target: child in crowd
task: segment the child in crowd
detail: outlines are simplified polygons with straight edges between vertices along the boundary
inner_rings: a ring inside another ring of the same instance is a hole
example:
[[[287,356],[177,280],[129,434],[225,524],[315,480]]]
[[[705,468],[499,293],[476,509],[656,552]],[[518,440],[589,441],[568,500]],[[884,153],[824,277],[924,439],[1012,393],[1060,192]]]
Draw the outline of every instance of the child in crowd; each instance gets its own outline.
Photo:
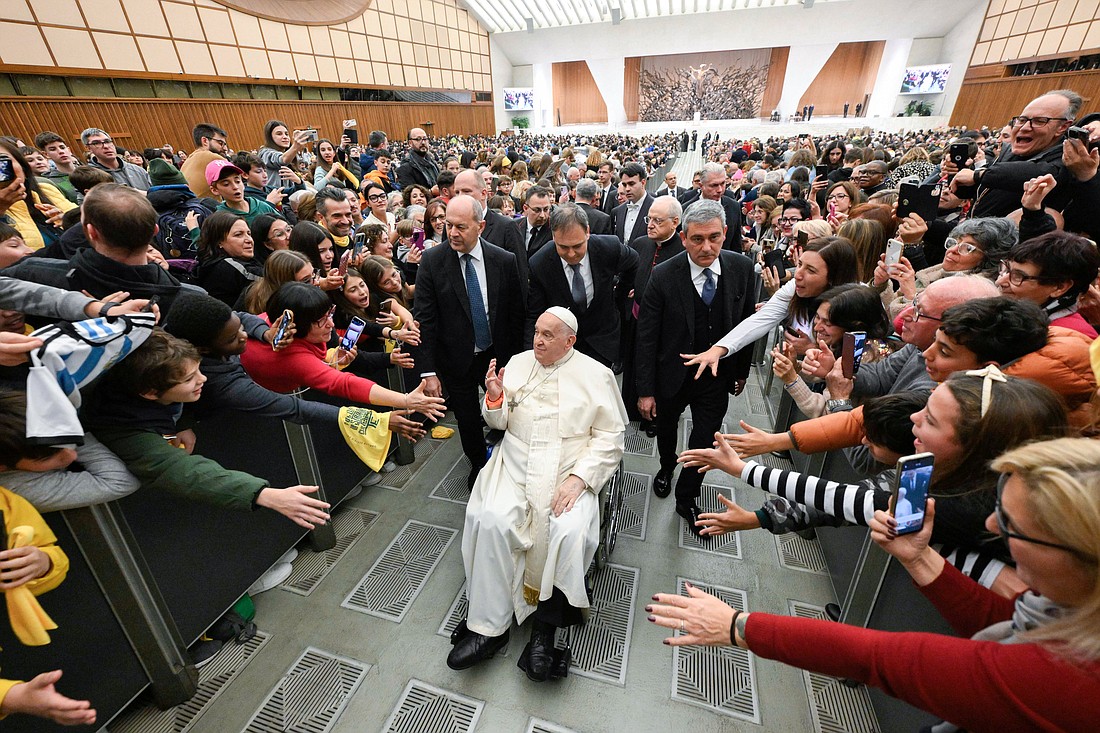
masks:
[[[246,197],[245,192],[244,174],[241,169],[226,160],[215,160],[208,164],[205,173],[207,182],[214,194],[221,198],[222,202],[217,211],[229,211],[243,217],[250,227],[254,218],[262,214],[273,214],[277,213],[274,207],[266,201]]]

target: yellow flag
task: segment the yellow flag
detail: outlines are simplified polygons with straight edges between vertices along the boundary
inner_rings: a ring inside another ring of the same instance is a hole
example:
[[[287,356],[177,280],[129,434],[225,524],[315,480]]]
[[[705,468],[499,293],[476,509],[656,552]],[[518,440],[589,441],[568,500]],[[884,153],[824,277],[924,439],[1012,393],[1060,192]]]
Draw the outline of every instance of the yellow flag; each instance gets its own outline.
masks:
[[[6,601],[9,617],[14,633],[23,644],[29,646],[41,646],[51,643],[47,631],[59,628],[42,608],[29,588],[25,585],[5,591]],[[22,525],[12,528],[7,548],[12,549],[29,545],[33,542],[35,532],[31,526]]]
[[[389,412],[377,412],[365,408],[344,406],[340,408],[339,417],[340,430],[347,444],[368,467],[375,471],[379,471],[385,462],[388,452],[392,435],[389,429]]]

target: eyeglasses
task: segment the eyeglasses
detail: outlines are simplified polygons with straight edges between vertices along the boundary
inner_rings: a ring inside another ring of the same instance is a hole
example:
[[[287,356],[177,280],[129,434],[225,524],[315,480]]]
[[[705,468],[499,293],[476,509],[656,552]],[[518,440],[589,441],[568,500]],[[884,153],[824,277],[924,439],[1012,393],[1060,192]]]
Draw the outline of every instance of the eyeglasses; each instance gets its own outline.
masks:
[[[87,144],[90,147],[100,147],[108,145],[114,144],[113,139],[107,138],[108,139],[94,140],[89,140]]]
[[[1004,486],[1011,473],[1005,473],[1000,476],[998,481],[996,501],[994,513],[999,533],[1005,541],[1012,539],[1061,550],[1069,553],[1089,564],[1097,564],[1097,558],[1065,545],[1035,538],[1008,530],[1013,520],[1005,513],[1002,502],[1002,497]]]
[[[366,197],[368,201],[373,202],[379,202],[384,201],[388,198],[386,194],[373,194],[375,195],[370,195]]]
[[[446,220],[446,214],[439,214],[434,216],[429,219],[433,222],[442,221]]]
[[[291,230],[289,229],[281,229],[270,233],[269,238],[272,239],[285,239],[290,236]]]
[[[958,253],[964,255],[969,255],[975,252],[985,252],[979,246],[949,237],[945,241],[944,245],[946,250],[954,248],[957,249]]]
[[[850,199],[850,196],[846,193],[838,193],[829,195],[826,199],[828,201],[834,201],[842,199]]]
[[[427,136],[419,136],[417,137],[410,137],[409,140],[413,142],[425,141],[429,139]]]
[[[645,216],[644,219],[647,224],[651,223],[655,224],[659,226],[671,220],[671,218],[665,218],[650,216]]]
[[[940,322],[944,321],[942,317],[934,317],[921,312],[921,307],[918,300],[914,300],[913,305],[913,315],[912,319],[914,323],[918,322],[922,317],[926,320]]]
[[[336,306],[332,306],[322,318],[318,319],[315,323],[319,324],[324,324],[332,320],[333,320],[336,309]]]
[[[225,146],[228,144],[226,139],[213,138],[211,141],[212,142],[218,143],[220,145]]]
[[[785,217],[778,219],[779,223],[784,224],[793,224],[803,220],[801,217],[797,218]]]
[[[1030,123],[1032,128],[1045,126],[1052,121],[1071,121],[1071,118],[1059,117],[1031,117],[1020,115],[1012,118],[1009,124],[1013,127],[1022,127],[1026,126]]]
[[[1030,280],[1039,281],[1045,280],[1040,276],[1035,276],[1029,275],[1017,269],[1012,269],[1005,261],[999,264],[999,276],[1003,277],[1007,275],[1008,282],[1015,286],[1020,286]]]

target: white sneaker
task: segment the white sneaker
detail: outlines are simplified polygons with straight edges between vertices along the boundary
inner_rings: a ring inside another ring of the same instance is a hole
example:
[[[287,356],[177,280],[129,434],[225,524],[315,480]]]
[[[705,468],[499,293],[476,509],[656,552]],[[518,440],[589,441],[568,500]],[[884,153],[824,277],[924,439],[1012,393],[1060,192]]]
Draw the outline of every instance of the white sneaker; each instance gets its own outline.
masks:
[[[365,478],[358,484],[358,488],[373,486],[381,483],[382,477],[380,473],[373,472]]]
[[[276,564],[291,563],[298,557],[299,553],[296,548],[290,548],[277,562]]]
[[[387,460],[382,467],[378,473],[388,473],[396,470],[397,466],[395,462],[391,460]]]
[[[288,579],[294,570],[289,563],[278,563],[260,577],[247,591],[249,595],[255,595],[269,590],[279,585]]]

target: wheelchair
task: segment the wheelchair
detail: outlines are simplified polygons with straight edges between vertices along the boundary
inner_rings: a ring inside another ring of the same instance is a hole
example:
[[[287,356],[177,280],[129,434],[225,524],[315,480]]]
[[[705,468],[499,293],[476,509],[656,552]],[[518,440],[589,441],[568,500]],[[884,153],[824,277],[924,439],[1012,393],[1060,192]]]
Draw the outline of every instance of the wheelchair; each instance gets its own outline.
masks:
[[[609,563],[617,543],[617,536],[622,524],[624,463],[620,460],[619,465],[613,475],[604,485],[598,495],[600,514],[599,542],[595,555],[586,575],[590,589],[601,570]]]

